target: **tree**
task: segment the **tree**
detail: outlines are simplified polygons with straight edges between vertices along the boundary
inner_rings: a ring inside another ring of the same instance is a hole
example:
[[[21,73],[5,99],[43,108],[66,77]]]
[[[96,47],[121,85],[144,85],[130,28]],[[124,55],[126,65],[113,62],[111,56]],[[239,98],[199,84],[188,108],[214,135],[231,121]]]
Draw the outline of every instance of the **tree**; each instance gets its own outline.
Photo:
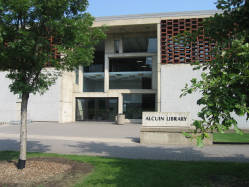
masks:
[[[202,106],[201,110],[198,114],[199,120],[195,120],[193,124],[196,128],[195,133],[199,132],[201,134],[197,138],[197,142],[199,146],[202,146],[202,140],[208,136],[208,132],[216,130],[219,132],[223,132],[233,126],[237,133],[243,133],[238,129],[236,119],[234,118],[235,114],[241,116],[247,116],[247,120],[249,117],[249,18],[249,0],[217,0],[217,8],[222,10],[223,12],[207,19],[203,22],[205,35],[210,38],[210,42],[215,42],[215,47],[212,51],[213,58],[211,62],[195,63],[194,69],[199,69],[203,70],[200,81],[195,78],[191,80],[191,86],[187,85],[183,90],[182,95],[190,94],[195,91],[199,91],[203,94],[200,99],[198,99],[197,104]],[[192,34],[192,39],[195,38],[196,34]]]
[[[94,47],[104,36],[101,28],[92,28],[93,18],[86,10],[88,4],[88,0],[0,0],[0,71],[8,71],[7,77],[13,82],[9,86],[12,93],[22,95],[21,112],[20,143],[20,155],[17,168],[21,169],[25,168],[26,158],[27,126],[27,107],[30,94],[43,93],[53,84],[58,76],[64,71],[71,71],[80,65],[88,65],[92,62],[94,51]]]

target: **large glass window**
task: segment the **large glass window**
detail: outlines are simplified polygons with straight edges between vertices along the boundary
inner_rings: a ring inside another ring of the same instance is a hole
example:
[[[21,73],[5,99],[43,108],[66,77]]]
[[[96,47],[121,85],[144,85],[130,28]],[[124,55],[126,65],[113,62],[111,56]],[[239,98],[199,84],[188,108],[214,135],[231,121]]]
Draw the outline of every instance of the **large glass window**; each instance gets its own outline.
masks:
[[[86,92],[103,92],[104,90],[104,73],[100,72],[93,73],[91,72],[89,73],[84,73],[83,91]]]
[[[123,51],[126,52],[145,52],[156,53],[157,51],[157,38],[153,37],[125,37],[127,38],[123,38]]]
[[[83,91],[86,92],[103,92],[104,90],[104,54],[105,56],[104,49],[104,42],[102,42],[96,47],[95,52],[93,65],[92,63],[89,67],[84,67],[83,86]]]
[[[120,52],[119,47],[119,40],[114,40],[114,51],[115,53],[119,53]]]
[[[110,89],[151,89],[152,87],[152,57],[139,57],[135,58],[111,58],[109,62],[109,72],[110,70],[109,77],[110,82],[109,85]]]
[[[141,119],[142,117],[142,112],[145,111],[155,111],[155,94],[123,94],[123,111],[127,119]]]
[[[76,120],[79,121],[87,120],[102,121],[114,121],[116,116],[118,112],[118,99],[116,98],[76,98]]]

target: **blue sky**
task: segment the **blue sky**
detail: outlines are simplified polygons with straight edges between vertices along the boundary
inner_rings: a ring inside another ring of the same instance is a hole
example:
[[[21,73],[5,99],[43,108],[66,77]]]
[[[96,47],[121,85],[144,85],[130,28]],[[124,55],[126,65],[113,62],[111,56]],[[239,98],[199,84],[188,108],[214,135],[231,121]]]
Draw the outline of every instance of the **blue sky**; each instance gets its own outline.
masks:
[[[96,17],[103,16],[111,16],[118,15],[135,14],[152,13],[169,12],[181,11],[202,10],[212,10],[216,9],[215,5],[214,3],[218,0],[89,0],[89,4],[88,10],[92,15]]]

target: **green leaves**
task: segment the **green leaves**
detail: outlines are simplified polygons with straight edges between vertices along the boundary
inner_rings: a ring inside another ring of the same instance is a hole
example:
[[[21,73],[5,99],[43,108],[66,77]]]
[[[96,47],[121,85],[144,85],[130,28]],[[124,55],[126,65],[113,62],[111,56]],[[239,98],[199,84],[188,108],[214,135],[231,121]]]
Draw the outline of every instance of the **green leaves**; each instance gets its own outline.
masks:
[[[42,93],[46,90],[54,83],[57,76],[64,70],[72,70],[80,65],[88,65],[92,62],[94,51],[94,46],[105,36],[101,28],[91,28],[94,18],[89,14],[85,12],[89,2],[85,0],[0,0],[0,71],[9,71],[8,78],[13,81],[9,88],[15,93],[25,92],[32,93]],[[48,66],[53,68],[57,71],[43,73]],[[60,54],[63,54],[64,58],[59,58]]]
[[[197,146],[199,147],[203,147],[204,146],[203,142],[203,138],[201,136],[197,136],[196,140],[197,142]]]
[[[198,120],[196,120],[196,122],[195,120],[193,124],[196,128],[197,129],[201,129],[202,127],[202,122]]]
[[[249,115],[249,44],[249,20],[244,20],[243,18],[246,14],[249,15],[248,3],[241,0],[219,0],[217,3],[217,7],[225,11],[223,14],[218,14],[211,18],[205,20],[204,25],[205,35],[216,41],[216,46],[212,52],[214,56],[212,61],[201,64],[193,65],[195,69],[207,70],[201,75],[201,80],[193,79],[191,80],[191,84],[186,86],[182,91],[182,95],[190,94],[198,90],[203,94],[197,102],[202,108],[198,115],[200,119],[195,121],[193,124],[196,128],[196,132],[203,134],[197,137],[197,145],[202,146],[201,141],[206,138],[206,133],[210,130],[215,130],[222,133],[229,128],[234,127],[234,130],[241,135],[241,130],[238,129],[235,115],[242,116]]]

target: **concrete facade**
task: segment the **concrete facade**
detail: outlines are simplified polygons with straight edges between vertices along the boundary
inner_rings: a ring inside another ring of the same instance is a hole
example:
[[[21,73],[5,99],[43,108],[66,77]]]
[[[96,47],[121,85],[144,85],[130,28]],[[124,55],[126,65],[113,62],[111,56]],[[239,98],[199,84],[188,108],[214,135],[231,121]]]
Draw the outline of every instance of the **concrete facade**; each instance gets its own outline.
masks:
[[[190,112],[192,118],[196,118],[197,117],[197,113],[200,111],[201,107],[197,105],[196,104],[197,100],[201,97],[201,93],[194,93],[181,98],[180,99],[181,91],[185,86],[188,83],[190,83],[190,80],[195,77],[200,79],[201,71],[193,71],[191,65],[189,64],[166,64],[161,66],[161,81],[165,84],[161,85],[161,111],[164,112]]]
[[[36,94],[38,95],[30,95],[28,106],[28,120],[37,121],[59,121],[61,88],[60,90],[61,81],[60,77],[56,82],[56,84],[52,86],[49,90],[42,95]],[[0,72],[0,86],[1,84],[0,101],[1,105],[0,110],[0,123],[17,123],[20,119],[21,100],[18,96],[10,92],[9,88],[10,80],[6,78],[7,72]]]
[[[163,85],[161,85],[161,112],[189,112],[191,116],[192,120],[198,119],[197,114],[201,110],[201,106],[196,104],[197,100],[201,97],[201,93],[196,92],[196,93],[189,94],[181,98],[180,99],[181,91],[187,83],[189,84],[191,79],[194,78],[200,79],[202,71],[198,70],[194,70],[189,64],[166,64],[161,66],[161,82],[163,82]],[[249,129],[249,121],[247,121],[245,116],[243,117],[238,116],[234,115],[238,123],[238,127],[244,129]]]
[[[28,118],[33,121],[56,121],[62,123],[72,122],[76,121],[76,98],[118,98],[118,115],[123,113],[124,94],[155,94],[155,111],[160,112],[189,112],[192,119],[196,119],[198,111],[200,111],[200,106],[195,105],[197,100],[201,95],[198,92],[179,99],[181,91],[190,80],[195,77],[200,79],[201,71],[192,71],[192,67],[188,64],[162,64],[161,53],[161,20],[176,19],[204,18],[214,15],[217,11],[194,11],[192,12],[182,12],[138,15],[134,15],[107,17],[96,18],[93,27],[105,26],[107,29],[107,37],[104,46],[104,90],[101,92],[83,92],[84,84],[84,68],[79,66],[78,83],[75,82],[76,76],[75,72],[64,72],[62,76],[57,81],[55,85],[51,87],[49,91],[42,96],[38,95],[30,97]],[[136,89],[136,84],[130,89],[110,89],[110,72],[109,67],[110,59],[115,58],[133,58],[136,57],[152,57],[152,84],[151,89]],[[3,107],[0,108],[0,122],[19,121],[20,101],[17,96],[11,94],[8,90],[9,81],[4,77],[6,73],[0,72],[0,83],[2,87],[0,94],[0,102]],[[128,37],[149,36],[154,36],[157,40],[157,52],[124,52],[123,45],[123,38]],[[249,122],[244,118],[238,118],[239,123],[239,127],[248,128]],[[125,119],[125,123],[132,122],[136,122],[141,123],[141,119]],[[115,52],[114,42],[119,40],[119,53]]]
[[[17,121],[19,118],[19,110],[18,97],[11,93],[10,93],[9,89],[9,85],[11,82],[5,77],[7,73],[8,72],[1,72],[0,75],[0,83],[1,87],[0,96],[0,105],[1,103],[0,112],[0,123],[7,123],[11,121]]]
[[[59,121],[60,105],[60,99],[61,93],[60,89],[61,83],[61,78],[60,78],[56,81],[56,85],[51,86],[51,88],[42,95],[39,94],[30,96],[28,107],[28,119],[32,121]]]

